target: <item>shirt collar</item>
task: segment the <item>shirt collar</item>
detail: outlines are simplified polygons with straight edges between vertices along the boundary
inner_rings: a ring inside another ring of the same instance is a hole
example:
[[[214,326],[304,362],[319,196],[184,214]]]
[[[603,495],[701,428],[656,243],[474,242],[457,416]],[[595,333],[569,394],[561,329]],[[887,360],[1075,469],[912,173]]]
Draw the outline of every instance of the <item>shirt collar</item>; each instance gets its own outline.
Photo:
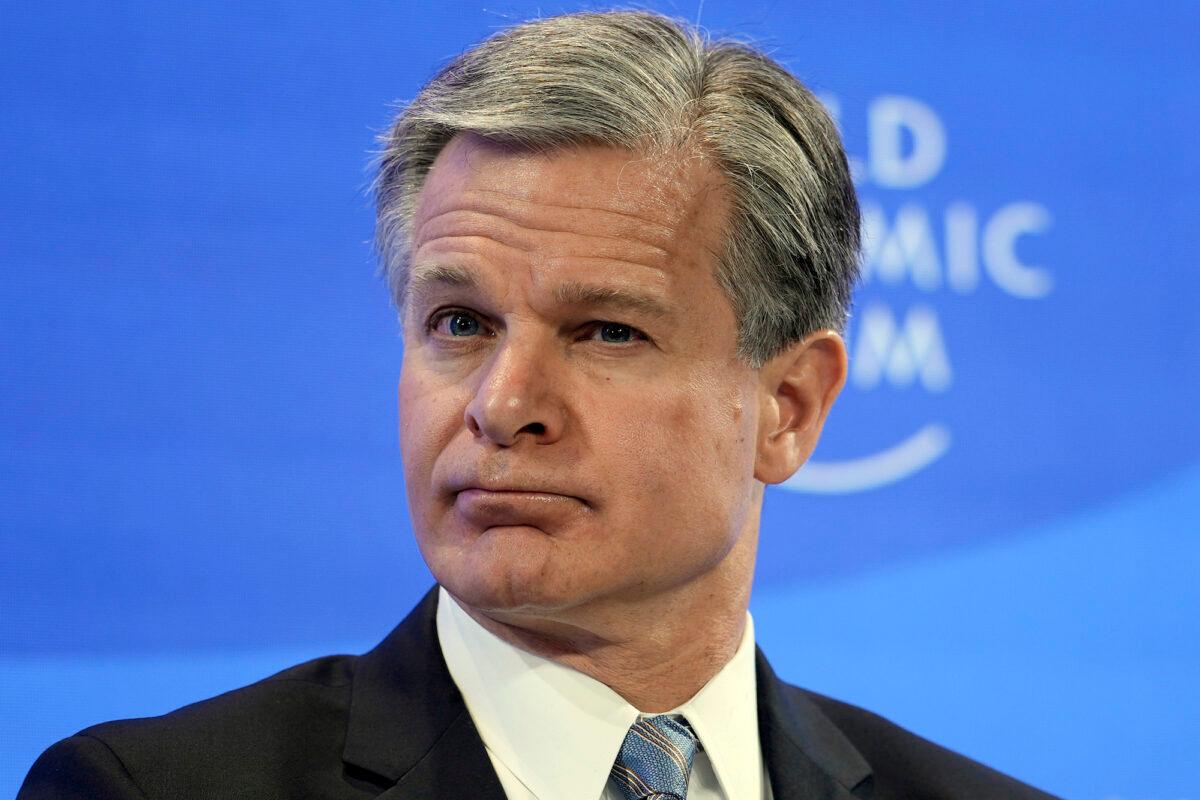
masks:
[[[748,613],[741,641],[731,660],[691,699],[671,712],[683,715],[699,738],[727,798],[758,798],[763,796],[763,766],[759,741],[753,620]]]
[[[443,656],[486,747],[538,798],[600,797],[626,732],[640,713],[606,685],[570,668],[524,651],[496,637],[473,620],[444,589],[439,589],[437,629]],[[692,699],[668,713],[684,715],[702,743],[726,797],[762,797],[762,765],[758,734],[752,621],[747,614],[746,630],[733,657]]]

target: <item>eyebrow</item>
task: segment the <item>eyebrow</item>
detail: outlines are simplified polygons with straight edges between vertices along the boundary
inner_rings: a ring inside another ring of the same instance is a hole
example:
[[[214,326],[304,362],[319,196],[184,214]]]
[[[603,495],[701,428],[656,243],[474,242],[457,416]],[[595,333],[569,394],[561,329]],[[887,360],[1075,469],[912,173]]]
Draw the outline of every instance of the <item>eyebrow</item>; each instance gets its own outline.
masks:
[[[478,282],[473,273],[461,267],[437,264],[425,264],[414,267],[407,279],[406,294],[420,294],[431,290],[439,286],[446,286],[460,288],[477,288]]]
[[[619,287],[590,284],[576,281],[567,281],[555,288],[554,295],[555,302],[561,305],[599,307],[634,312],[656,318],[669,317],[672,313],[671,306],[659,299],[648,294]],[[475,290],[479,288],[479,281],[472,272],[459,266],[436,264],[424,264],[414,268],[409,278],[405,293],[405,307],[440,288],[453,288]]]
[[[671,316],[671,307],[664,302],[650,295],[617,287],[594,285],[571,281],[564,283],[555,289],[555,299],[557,303],[564,305],[595,306],[635,312],[657,318]]]
[[[413,268],[405,283],[403,297],[402,312],[406,313],[412,302],[418,302],[425,296],[441,288],[478,289],[478,281],[473,273],[461,267],[437,264],[423,264]]]

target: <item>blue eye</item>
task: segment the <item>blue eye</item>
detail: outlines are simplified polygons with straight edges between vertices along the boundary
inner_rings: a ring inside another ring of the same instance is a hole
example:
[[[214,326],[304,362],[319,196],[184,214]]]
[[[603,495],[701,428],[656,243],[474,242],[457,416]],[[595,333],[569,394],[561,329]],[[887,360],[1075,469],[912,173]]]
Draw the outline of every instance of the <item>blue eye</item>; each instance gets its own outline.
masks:
[[[599,331],[601,340],[605,342],[614,343],[626,343],[634,339],[634,329],[630,326],[622,324],[609,322],[600,324]]]
[[[475,335],[479,333],[480,327],[479,321],[471,315],[461,312],[457,312],[447,315],[446,319],[447,321],[447,329],[451,336],[460,337],[466,337]]]

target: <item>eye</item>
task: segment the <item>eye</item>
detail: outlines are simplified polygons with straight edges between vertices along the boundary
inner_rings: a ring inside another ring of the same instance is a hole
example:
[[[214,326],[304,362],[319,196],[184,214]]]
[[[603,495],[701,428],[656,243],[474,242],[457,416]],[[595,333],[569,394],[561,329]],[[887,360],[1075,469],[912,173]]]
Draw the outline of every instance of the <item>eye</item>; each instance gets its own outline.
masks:
[[[448,332],[453,336],[470,336],[479,332],[480,325],[478,320],[466,314],[460,313],[456,313],[449,316],[447,322]]]
[[[641,331],[629,325],[613,322],[597,322],[595,326],[593,336],[598,334],[600,341],[607,343],[622,344],[648,338]]]
[[[428,324],[429,330],[443,333],[452,337],[461,338],[475,336],[482,332],[482,325],[479,319],[473,314],[463,310],[449,310],[433,315]]]

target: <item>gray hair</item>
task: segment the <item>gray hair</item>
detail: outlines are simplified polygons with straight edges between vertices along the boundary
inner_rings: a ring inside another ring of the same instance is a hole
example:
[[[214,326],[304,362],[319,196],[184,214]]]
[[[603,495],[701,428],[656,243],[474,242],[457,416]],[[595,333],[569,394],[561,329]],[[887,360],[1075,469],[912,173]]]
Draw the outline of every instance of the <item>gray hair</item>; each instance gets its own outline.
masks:
[[[429,81],[383,137],[375,188],[377,212],[376,246],[396,304],[402,309],[407,285],[411,224],[419,192],[436,157],[454,136],[465,131],[522,149],[551,150],[590,144],[656,153],[686,146],[700,147],[725,177],[731,200],[726,242],[715,272],[738,317],[738,354],[755,367],[822,327],[843,331],[858,270],[860,235],[858,205],[837,128],[814,95],[770,57],[739,41],[711,40],[692,25],[647,12],[614,11],[577,13],[540,19],[505,29],[457,57]]]

